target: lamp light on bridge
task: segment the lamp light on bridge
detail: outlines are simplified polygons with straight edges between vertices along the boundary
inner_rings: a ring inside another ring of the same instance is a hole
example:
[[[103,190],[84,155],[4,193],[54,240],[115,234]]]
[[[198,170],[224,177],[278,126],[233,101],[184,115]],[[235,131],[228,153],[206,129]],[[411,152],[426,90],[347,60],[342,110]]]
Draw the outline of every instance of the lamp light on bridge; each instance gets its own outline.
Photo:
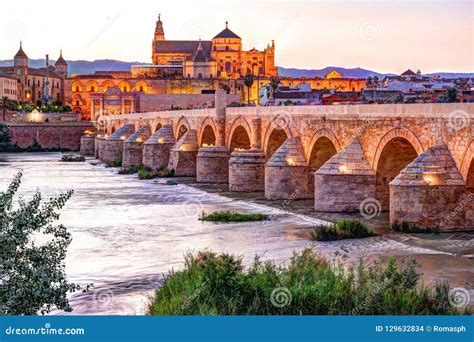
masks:
[[[123,141],[126,139],[126,136],[123,135],[119,138]]]
[[[347,174],[345,173],[349,173],[350,170],[349,169],[347,165],[342,165],[338,167],[339,171],[339,172]]]
[[[137,143],[142,143],[143,141],[144,140],[140,137],[139,136],[136,140]]]
[[[296,164],[295,160],[291,157],[288,157],[286,161],[289,166],[295,166]]]
[[[430,186],[435,186],[440,184],[441,182],[441,178],[439,174],[435,173],[424,173],[423,176],[422,175],[424,181]]]
[[[163,138],[159,138],[158,141],[159,144],[163,144],[164,143],[164,139]]]

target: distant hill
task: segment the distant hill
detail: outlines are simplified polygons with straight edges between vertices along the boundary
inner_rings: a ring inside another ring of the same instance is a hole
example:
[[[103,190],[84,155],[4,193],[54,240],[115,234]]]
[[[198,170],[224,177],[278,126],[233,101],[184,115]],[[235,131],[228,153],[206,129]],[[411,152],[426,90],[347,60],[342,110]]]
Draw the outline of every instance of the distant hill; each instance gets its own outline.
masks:
[[[331,71],[335,70],[340,73],[345,77],[352,78],[366,78],[370,76],[376,76],[382,78],[386,75],[377,72],[365,69],[359,68],[346,68],[330,66],[322,69],[304,69],[288,68],[278,67],[279,75],[285,77],[291,77],[298,78],[303,76],[308,78],[313,77],[323,77]]]
[[[136,62],[126,62],[115,60],[110,60],[107,59],[103,60],[86,61],[84,60],[70,61],[68,59],[68,67],[69,75],[74,74],[92,74],[99,70],[102,71],[129,71],[132,64],[133,65],[144,65],[148,63]],[[45,59],[29,59],[29,66],[33,68],[40,68],[45,66]],[[0,66],[9,66],[13,65],[13,60],[0,60]],[[50,59],[50,64],[54,65],[55,61]]]
[[[394,75],[392,74],[386,74],[361,68],[348,68],[329,66],[322,69],[302,69],[278,67],[279,75],[283,77],[292,77],[297,78],[304,76],[309,78],[314,77],[323,77],[333,69],[340,73],[345,77],[360,78],[366,78],[370,76],[377,76],[382,79],[385,75]],[[69,74],[92,74],[96,71],[126,71],[130,70],[131,65],[145,65],[149,63],[137,62],[127,62],[115,60],[103,59],[105,60],[84,61],[86,60],[68,61],[69,67]],[[456,73],[439,72],[426,75],[439,75],[446,78],[469,77],[474,77],[474,73]],[[45,59],[30,59],[29,62],[30,67],[37,68],[44,67],[45,63]],[[9,66],[13,65],[13,60],[0,60],[0,66]],[[54,65],[55,61],[51,59],[50,63]]]

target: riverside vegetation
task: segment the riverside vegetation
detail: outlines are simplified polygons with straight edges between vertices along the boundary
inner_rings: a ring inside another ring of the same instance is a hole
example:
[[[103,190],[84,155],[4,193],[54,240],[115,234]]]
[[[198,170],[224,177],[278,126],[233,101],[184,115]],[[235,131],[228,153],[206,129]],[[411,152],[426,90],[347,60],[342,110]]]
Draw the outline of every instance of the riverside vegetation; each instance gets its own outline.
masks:
[[[5,192],[0,192],[0,315],[25,315],[48,314],[54,307],[66,311],[72,311],[66,294],[79,290],[79,286],[67,281],[64,262],[67,249],[72,240],[71,235],[63,225],[53,224],[59,217],[57,211],[61,210],[74,192],[70,191],[43,202],[41,194],[37,192],[30,201],[20,200],[18,207],[13,205],[13,199],[21,184],[22,173],[19,173]],[[42,236],[41,243],[37,241],[38,236]]]
[[[367,266],[362,260],[357,267],[346,270],[340,264],[333,264],[315,253],[310,249],[294,254],[288,266],[279,266],[272,262],[263,262],[257,256],[250,267],[245,269],[242,263],[242,258],[226,254],[218,254],[208,251],[185,255],[185,266],[183,270],[171,272],[149,303],[148,314],[153,315],[352,315],[446,315],[471,314],[468,309],[457,308],[450,304],[448,298],[450,289],[448,283],[439,283],[431,288],[420,283],[420,274],[417,270],[419,265],[413,260],[399,263],[392,257],[387,265],[380,262]]]
[[[313,240],[320,241],[328,241],[346,239],[363,238],[368,237],[376,235],[375,234],[372,229],[365,224],[357,220],[343,220],[333,223],[327,226],[323,225],[318,226],[313,230],[312,235]]]
[[[204,221],[230,222],[260,221],[268,220],[269,216],[264,214],[258,213],[252,213],[248,214],[244,213],[240,213],[232,211],[216,211],[209,214],[203,211],[200,216],[199,220]]]

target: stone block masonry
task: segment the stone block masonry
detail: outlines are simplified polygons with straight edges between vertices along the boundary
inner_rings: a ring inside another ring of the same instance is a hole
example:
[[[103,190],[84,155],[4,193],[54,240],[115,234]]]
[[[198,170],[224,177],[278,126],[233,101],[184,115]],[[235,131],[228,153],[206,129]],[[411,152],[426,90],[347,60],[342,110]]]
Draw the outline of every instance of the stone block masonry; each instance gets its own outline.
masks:
[[[189,176],[196,177],[196,158],[198,153],[197,134],[196,130],[190,130],[184,134],[173,147],[170,151],[169,163],[168,164],[168,169],[173,169],[176,176]]]
[[[265,190],[265,155],[263,151],[259,150],[251,150],[249,151],[236,151],[232,153],[229,162],[229,191],[238,192],[260,192]]]
[[[199,149],[197,156],[197,168],[196,181],[200,183],[227,183],[229,178],[229,155],[226,147],[203,147]]]
[[[123,159],[122,167],[137,166],[141,166],[143,159],[143,142],[147,140],[151,136],[151,131],[150,126],[146,125],[141,127],[124,142]]]
[[[106,163],[111,163],[115,162],[119,158],[123,158],[123,149],[125,140],[131,136],[135,131],[134,125],[128,124],[130,125],[125,125],[120,128],[110,136],[106,138],[104,145],[104,149],[102,155],[102,160]]]
[[[26,148],[32,145],[35,140],[45,149],[66,149],[74,151],[79,151],[81,144],[81,138],[84,134],[85,131],[94,129],[93,125],[89,122],[80,122],[76,123],[17,123],[8,125],[11,144],[16,144],[22,148]]]

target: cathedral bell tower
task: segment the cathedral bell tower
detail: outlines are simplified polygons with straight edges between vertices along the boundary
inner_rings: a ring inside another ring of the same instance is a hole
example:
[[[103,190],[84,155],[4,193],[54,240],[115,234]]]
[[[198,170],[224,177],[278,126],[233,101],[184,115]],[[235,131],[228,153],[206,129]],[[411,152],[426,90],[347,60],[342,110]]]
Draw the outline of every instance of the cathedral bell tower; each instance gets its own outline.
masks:
[[[155,41],[160,40],[165,40],[165,37],[162,22],[160,17],[162,16],[159,13],[158,17],[158,21],[156,22],[156,26],[154,35],[154,39]]]

